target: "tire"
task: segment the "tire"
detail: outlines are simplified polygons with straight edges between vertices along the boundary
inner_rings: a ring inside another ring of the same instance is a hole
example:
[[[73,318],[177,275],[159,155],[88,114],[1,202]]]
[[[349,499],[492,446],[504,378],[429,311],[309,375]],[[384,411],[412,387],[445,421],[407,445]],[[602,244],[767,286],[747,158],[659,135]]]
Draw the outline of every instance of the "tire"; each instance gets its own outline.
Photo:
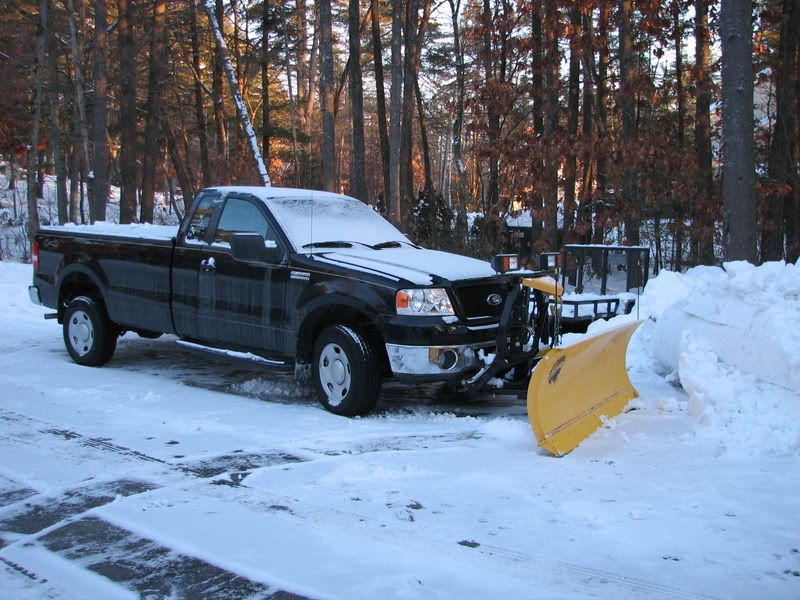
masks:
[[[327,410],[335,414],[345,416],[354,416],[366,414],[373,409],[377,402],[382,382],[383,371],[373,347],[367,338],[357,331],[349,327],[340,325],[326,327],[319,335],[314,345],[312,374],[314,385],[321,403]]]
[[[89,366],[99,366],[109,361],[113,355],[116,347],[118,331],[114,323],[109,320],[104,307],[98,302],[88,297],[79,296],[71,300],[65,312],[63,322],[63,335],[66,348],[73,360],[80,365]]]

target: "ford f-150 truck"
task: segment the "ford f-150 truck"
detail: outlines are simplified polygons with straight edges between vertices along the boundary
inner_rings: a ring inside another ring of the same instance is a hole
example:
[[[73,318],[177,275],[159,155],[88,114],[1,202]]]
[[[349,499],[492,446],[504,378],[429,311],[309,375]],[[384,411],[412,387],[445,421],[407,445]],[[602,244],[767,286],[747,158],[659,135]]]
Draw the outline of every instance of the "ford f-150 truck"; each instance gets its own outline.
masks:
[[[111,360],[119,334],[130,330],[148,338],[169,332],[190,348],[251,358],[269,367],[289,369],[308,363],[321,403],[332,412],[344,415],[364,414],[374,407],[383,379],[390,377],[409,382],[445,381],[457,387],[485,381],[513,364],[500,362],[487,371],[484,356],[497,351],[501,318],[508,295],[519,288],[519,277],[499,274],[487,262],[419,247],[367,205],[347,196],[317,191],[260,187],[217,187],[199,192],[179,227],[101,224],[42,228],[35,238],[31,300],[58,311],[47,316],[62,324],[66,350],[78,364],[96,366]],[[519,351],[531,336],[529,330],[522,331],[515,344]],[[511,332],[500,331],[504,340],[511,340]]]

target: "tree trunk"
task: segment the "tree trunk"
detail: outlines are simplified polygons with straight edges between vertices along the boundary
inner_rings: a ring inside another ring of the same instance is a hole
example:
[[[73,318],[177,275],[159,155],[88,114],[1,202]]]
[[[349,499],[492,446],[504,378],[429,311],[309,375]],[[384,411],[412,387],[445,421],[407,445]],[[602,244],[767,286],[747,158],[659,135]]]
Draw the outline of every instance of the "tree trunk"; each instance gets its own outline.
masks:
[[[424,173],[424,191],[430,196],[434,192],[433,187],[432,166],[430,154],[430,148],[424,114],[424,104],[418,83],[415,79],[415,93],[417,113],[419,121]]]
[[[194,74],[194,109],[197,128],[200,153],[200,162],[202,175],[203,187],[211,187],[213,179],[210,166],[207,133],[207,124],[205,114],[203,98],[203,85],[201,79],[201,59],[197,19],[197,0],[192,0],[190,12],[190,33],[192,48],[192,62]],[[265,0],[265,6],[269,3]]]
[[[167,58],[165,21],[166,15],[166,0],[155,0],[153,7],[153,15],[151,29],[148,92],[142,174],[142,188],[140,222],[153,222],[156,171],[161,153],[159,149],[159,145],[161,118],[160,112],[161,94]]]
[[[577,154],[575,149],[577,142],[577,135],[579,119],[580,71],[581,39],[581,8],[576,4],[570,8],[570,33],[569,46],[570,50],[568,87],[567,148],[564,169],[564,243],[571,243],[576,241],[575,225],[576,217],[576,203],[575,190],[577,174]]]
[[[31,109],[31,128],[27,160],[27,190],[28,232],[29,242],[32,246],[35,235],[39,228],[38,199],[36,177],[36,165],[40,133],[40,126],[44,70],[44,63],[45,43],[47,32],[49,4],[49,0],[39,0],[39,13],[37,21],[35,44],[34,87]]]
[[[797,24],[800,17],[800,0],[783,0],[777,61],[773,68],[776,81],[775,93],[776,101],[775,123],[768,158],[768,171],[770,191],[765,200],[761,233],[761,262],[784,259],[784,223],[785,205],[794,203],[798,193],[797,161],[796,150],[798,134],[797,114],[798,46],[799,37]]]
[[[558,171],[559,163],[556,145],[559,120],[559,69],[560,59],[558,43],[559,19],[557,0],[545,0],[544,5],[545,14],[543,26],[544,34],[544,61],[543,144],[545,153],[543,177],[544,217],[544,250],[557,251],[559,245],[557,216],[558,196]]]
[[[376,95],[378,123],[378,128],[383,174],[383,188],[384,202],[388,202],[390,194],[389,187],[390,159],[390,153],[387,125],[383,63],[380,25],[379,0],[371,0],[371,27],[374,70],[376,86]]]
[[[692,256],[694,264],[713,264],[715,260],[714,252],[713,181],[710,108],[711,99],[710,52],[708,21],[708,0],[695,0],[695,56],[696,90],[695,139],[695,153],[698,172],[698,193],[692,206]]]
[[[620,97],[622,128],[622,142],[626,158],[623,173],[621,207],[624,212],[624,233],[626,242],[635,245],[640,242],[639,231],[641,216],[634,168],[630,164],[636,136],[635,124],[636,120],[635,96],[633,88],[634,81],[635,59],[632,38],[633,0],[619,0],[619,44],[620,66]]]
[[[599,8],[598,29],[598,66],[597,89],[597,129],[599,137],[603,142],[607,139],[608,125],[607,98],[607,88],[609,57],[609,38],[608,33],[610,17],[610,7],[604,3]],[[595,211],[592,243],[599,244],[605,240],[605,234],[608,210],[607,209],[607,148],[605,142],[598,148],[597,165],[597,197],[595,201]]]
[[[107,0],[95,0],[95,31],[94,40],[95,46],[93,68],[94,87],[95,89],[93,115],[93,169],[92,196],[90,204],[91,221],[105,221],[109,189],[108,174],[107,117],[107,56],[108,52],[107,37]]]
[[[331,0],[320,0],[320,59],[321,65],[320,88],[320,96],[323,130],[321,154],[322,172],[322,186],[324,190],[334,192],[335,188],[336,164],[334,101],[333,76],[333,50]]]
[[[215,16],[213,0],[205,0],[205,7],[216,41],[220,57],[222,58],[223,67],[226,73],[232,97],[250,150],[254,168],[262,185],[269,187],[271,183],[259,146],[257,137],[253,128],[249,114],[240,93],[235,71],[228,55],[227,48],[222,34],[220,23]]]
[[[532,110],[533,132],[538,140],[544,140],[544,114],[543,110],[544,92],[543,66],[544,46],[542,34],[542,5],[534,2],[531,6],[531,48],[532,60],[531,64]],[[540,246],[547,243],[543,235],[543,223],[544,209],[543,198],[544,186],[538,184],[533,186],[530,203],[530,208],[532,220],[531,237],[531,260],[535,259],[539,251],[548,249]],[[541,156],[534,156],[532,177],[539,179],[543,177],[543,164]]]
[[[314,107],[315,93],[317,86],[320,55],[319,49],[320,39],[320,19],[319,0],[315,0],[315,6],[314,33],[313,34],[306,92],[304,100],[304,119],[308,119]],[[303,133],[308,134],[307,126],[307,122],[304,122],[306,127]]]
[[[263,0],[262,11],[261,31],[262,35],[261,46],[261,59],[262,129],[262,152],[266,163],[269,164],[270,158],[270,108],[269,75],[268,71],[269,65],[269,35],[271,27],[269,13],[269,0]]]
[[[722,109],[723,202],[724,215],[723,232],[723,244],[725,260],[745,260],[755,264],[757,260],[754,145],[752,39],[752,0],[722,0],[720,16],[720,30],[722,57],[721,75],[723,104]]]
[[[83,76],[83,65],[81,60],[82,50],[78,37],[78,22],[85,23],[85,11],[83,1],[79,0],[80,4],[77,12],[73,0],[68,0],[67,5],[69,12],[70,45],[74,72],[75,101],[77,105],[77,125],[80,136],[81,166],[80,171],[81,179],[87,182],[90,187],[89,193],[92,197],[92,186],[93,172],[90,161],[89,146],[88,124],[86,114],[86,106],[84,92],[85,88]]]
[[[413,133],[414,123],[413,119],[414,105],[414,81],[416,70],[415,60],[417,53],[417,26],[419,5],[417,0],[407,0],[406,7],[404,35],[405,35],[405,59],[403,81],[402,110],[402,118],[400,144],[400,160],[399,189],[401,205],[404,210],[409,210],[414,201],[413,142]],[[401,215],[401,219],[405,220],[405,215]]]
[[[59,90],[58,73],[59,47],[53,26],[52,14],[51,13],[47,36],[48,42],[48,83],[49,127],[56,174],[56,186],[58,219],[59,225],[68,222],[68,200],[66,184],[67,176],[66,162],[59,120]],[[13,151],[9,154],[9,158],[13,158]],[[13,162],[11,162],[11,169],[13,173]],[[13,182],[13,174],[10,178]]]
[[[180,186],[183,199],[184,209],[184,213],[188,209],[196,192],[184,162],[181,158],[174,134],[166,118],[162,121],[162,129],[166,138],[168,152]]]
[[[593,37],[593,9],[591,5],[582,9],[581,62],[583,73],[583,102],[582,125],[582,140],[584,148],[582,154],[583,165],[580,191],[578,197],[580,204],[578,210],[578,221],[576,227],[577,238],[580,243],[589,243],[592,236],[592,198],[594,174],[593,168],[594,162],[595,140],[593,128],[594,96],[593,84],[595,67],[594,60]]]
[[[499,212],[499,155],[500,117],[494,96],[497,91],[497,74],[492,40],[494,32],[494,26],[490,0],[483,0],[483,11],[481,17],[481,22],[483,47],[481,53],[484,75],[484,84],[486,91],[486,103],[488,148],[489,162],[489,177],[485,197],[486,205],[492,214]],[[495,245],[496,240],[489,240],[491,244]],[[491,215],[486,216],[491,219]]]
[[[294,167],[294,179],[295,187],[299,182],[300,170],[297,150],[296,105],[292,82],[292,72],[290,60],[289,43],[289,29],[285,11],[281,11],[282,19],[284,46],[284,64],[287,82],[287,86],[289,105],[292,148],[292,160]]]
[[[118,10],[119,18],[117,27],[118,31],[120,85],[119,108],[120,150],[120,175],[121,185],[120,210],[120,223],[131,223],[135,220],[137,201],[137,150],[136,69],[136,48],[133,33],[133,8],[128,0],[118,0]]]
[[[350,195],[364,202],[368,201],[365,178],[365,143],[364,122],[363,87],[361,63],[360,24],[360,0],[349,0],[348,7],[349,61],[350,67],[349,90],[351,109],[352,135],[352,141],[349,179]]]
[[[677,142],[682,155],[685,143],[685,92],[683,84],[683,33],[681,0],[672,0],[673,30],[676,57],[675,62],[675,74],[678,118]],[[674,220],[674,236],[675,248],[672,268],[679,273],[683,267],[683,248],[685,236],[685,206],[683,197],[675,197],[673,202]]]
[[[307,115],[303,108],[307,99],[310,87],[308,83],[308,53],[307,38],[308,34],[307,23],[307,13],[306,0],[296,0],[298,37],[297,58],[297,74],[298,88],[297,92],[298,102],[301,108],[300,113],[300,124],[301,132],[305,134],[307,129]]]
[[[221,35],[219,40],[215,34],[215,55],[212,84],[212,92],[214,104],[214,115],[216,130],[216,146],[218,154],[222,157],[227,158],[228,154],[227,134],[225,120],[223,84],[223,74],[224,68],[222,47],[220,43]],[[209,15],[213,15],[217,23],[222,26],[224,19],[223,0],[216,0],[211,10],[207,9],[208,0],[201,0],[204,4]]]
[[[398,1],[392,3],[391,74],[392,83],[390,94],[390,192],[388,201],[389,217],[392,223],[399,227],[402,225],[402,206],[400,192],[400,173],[401,115],[402,90],[403,86],[402,47],[402,3]]]
[[[460,212],[466,213],[465,166],[462,155],[462,136],[465,108],[466,86],[464,58],[464,52],[462,48],[459,19],[461,0],[448,0],[451,10],[451,18],[453,31],[454,61],[456,76],[456,84],[457,94],[455,102],[455,112],[452,129],[452,161],[456,171],[457,203]]]

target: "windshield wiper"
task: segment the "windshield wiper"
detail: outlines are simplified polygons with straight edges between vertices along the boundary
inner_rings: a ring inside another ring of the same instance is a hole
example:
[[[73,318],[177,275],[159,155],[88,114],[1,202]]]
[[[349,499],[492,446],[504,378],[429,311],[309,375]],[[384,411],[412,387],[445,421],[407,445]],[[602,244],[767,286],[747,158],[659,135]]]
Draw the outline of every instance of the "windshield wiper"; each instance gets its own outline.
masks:
[[[342,241],[324,241],[322,242],[318,242],[308,243],[302,246],[304,248],[349,248],[353,246],[352,242]]]
[[[387,241],[370,246],[372,249],[377,250],[388,248],[398,248],[402,246],[402,243],[398,241]]]

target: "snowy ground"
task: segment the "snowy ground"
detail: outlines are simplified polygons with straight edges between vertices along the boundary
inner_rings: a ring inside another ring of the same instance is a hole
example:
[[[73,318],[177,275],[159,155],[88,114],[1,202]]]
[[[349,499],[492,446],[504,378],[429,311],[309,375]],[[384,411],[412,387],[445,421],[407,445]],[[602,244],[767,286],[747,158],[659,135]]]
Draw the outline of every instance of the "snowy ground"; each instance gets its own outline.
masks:
[[[737,364],[721,362],[712,342],[680,336],[674,358],[654,356],[647,348],[664,345],[679,322],[647,291],[692,289],[687,276],[663,276],[650,281],[641,310],[659,320],[646,323],[630,348],[631,377],[642,395],[626,412],[561,460],[538,452],[521,402],[506,396],[472,398],[470,403],[455,402],[436,388],[388,388],[374,416],[349,421],[320,410],[308,388],[262,372],[187,353],[168,336],[152,341],[126,334],[110,364],[93,370],[70,362],[58,326],[28,301],[29,265],[0,262],[0,595],[5,598],[399,598],[800,598],[800,522],[797,513],[800,484],[800,424],[789,420],[800,402],[791,372],[785,381],[760,381]],[[792,272],[776,305],[798,307]],[[774,352],[797,374],[796,350],[782,347]],[[751,356],[772,351],[769,342],[750,343]],[[782,324],[787,332],[797,327],[797,320]]]

